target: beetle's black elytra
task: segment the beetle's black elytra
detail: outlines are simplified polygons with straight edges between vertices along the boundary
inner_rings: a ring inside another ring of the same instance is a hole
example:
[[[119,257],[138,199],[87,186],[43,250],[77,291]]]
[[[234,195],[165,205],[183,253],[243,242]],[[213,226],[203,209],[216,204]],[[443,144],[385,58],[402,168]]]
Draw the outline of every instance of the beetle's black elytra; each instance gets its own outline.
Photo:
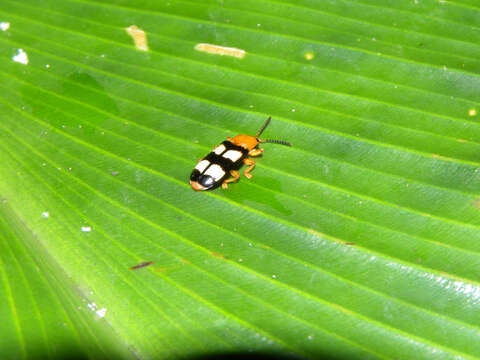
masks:
[[[217,187],[230,176],[230,171],[240,169],[243,164],[243,160],[248,156],[248,150],[240,146],[235,145],[229,141],[224,141],[196,165],[190,177],[190,181],[196,181],[200,185],[208,189],[212,189]]]

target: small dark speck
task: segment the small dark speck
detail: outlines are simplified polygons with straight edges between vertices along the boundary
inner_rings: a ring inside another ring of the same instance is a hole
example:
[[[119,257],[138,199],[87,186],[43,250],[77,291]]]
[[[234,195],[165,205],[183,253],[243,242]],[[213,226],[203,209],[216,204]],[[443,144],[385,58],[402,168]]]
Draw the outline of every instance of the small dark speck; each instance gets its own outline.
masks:
[[[119,172],[118,171],[114,171],[110,174],[113,176],[115,176],[119,174]]]
[[[142,262],[136,265],[131,267],[130,270],[134,270],[149,266],[154,263],[152,262],[154,261],[151,261],[147,262]]]
[[[182,220],[182,216],[178,216],[178,220]]]
[[[356,244],[353,242],[346,242],[345,245],[349,246],[353,246]]]

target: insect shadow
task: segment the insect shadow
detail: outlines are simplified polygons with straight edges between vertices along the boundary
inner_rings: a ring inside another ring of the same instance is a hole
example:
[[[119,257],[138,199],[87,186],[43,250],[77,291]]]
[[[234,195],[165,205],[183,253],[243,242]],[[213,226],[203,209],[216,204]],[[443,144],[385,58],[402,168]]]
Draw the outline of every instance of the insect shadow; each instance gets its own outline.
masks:
[[[291,215],[293,212],[285,206],[284,202],[279,199],[279,195],[283,192],[281,184],[278,180],[273,177],[258,175],[255,178],[255,183],[242,182],[241,184],[235,184],[231,186],[231,192],[224,191],[223,195],[233,200],[243,204],[254,203],[260,204],[263,207],[267,207],[276,211],[284,215]]]

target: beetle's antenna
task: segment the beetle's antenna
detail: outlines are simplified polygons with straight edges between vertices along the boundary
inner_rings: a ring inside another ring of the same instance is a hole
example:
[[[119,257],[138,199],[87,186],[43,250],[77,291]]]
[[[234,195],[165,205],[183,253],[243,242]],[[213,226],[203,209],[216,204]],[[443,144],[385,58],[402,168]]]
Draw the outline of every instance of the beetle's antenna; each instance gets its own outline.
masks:
[[[271,116],[269,116],[267,120],[261,128],[256,135],[256,137],[260,136],[261,134],[268,125],[269,124],[271,120]]]
[[[287,141],[280,140],[264,139],[266,140],[259,139],[257,140],[261,143],[267,143],[265,142],[274,143],[282,144],[284,145],[291,146],[291,143]]]

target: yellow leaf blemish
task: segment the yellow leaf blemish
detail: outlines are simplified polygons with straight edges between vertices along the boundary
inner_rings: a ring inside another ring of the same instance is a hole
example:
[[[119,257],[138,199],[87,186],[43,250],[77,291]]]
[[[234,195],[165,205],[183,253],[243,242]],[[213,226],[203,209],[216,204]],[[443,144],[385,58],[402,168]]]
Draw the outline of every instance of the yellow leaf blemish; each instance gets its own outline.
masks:
[[[241,49],[216,45],[204,43],[200,43],[196,45],[195,45],[194,49],[198,51],[204,52],[217,55],[226,56],[230,56],[242,59],[245,56],[246,52],[245,50]]]
[[[312,52],[308,52],[304,54],[305,59],[309,61],[313,60],[315,56],[314,55]]]
[[[125,27],[126,32],[133,38],[135,45],[136,48],[143,51],[148,51],[149,49],[147,44],[147,40],[146,33],[135,25],[132,25],[126,28]]]
[[[472,117],[477,115],[477,110],[473,108],[468,111],[468,115]]]

